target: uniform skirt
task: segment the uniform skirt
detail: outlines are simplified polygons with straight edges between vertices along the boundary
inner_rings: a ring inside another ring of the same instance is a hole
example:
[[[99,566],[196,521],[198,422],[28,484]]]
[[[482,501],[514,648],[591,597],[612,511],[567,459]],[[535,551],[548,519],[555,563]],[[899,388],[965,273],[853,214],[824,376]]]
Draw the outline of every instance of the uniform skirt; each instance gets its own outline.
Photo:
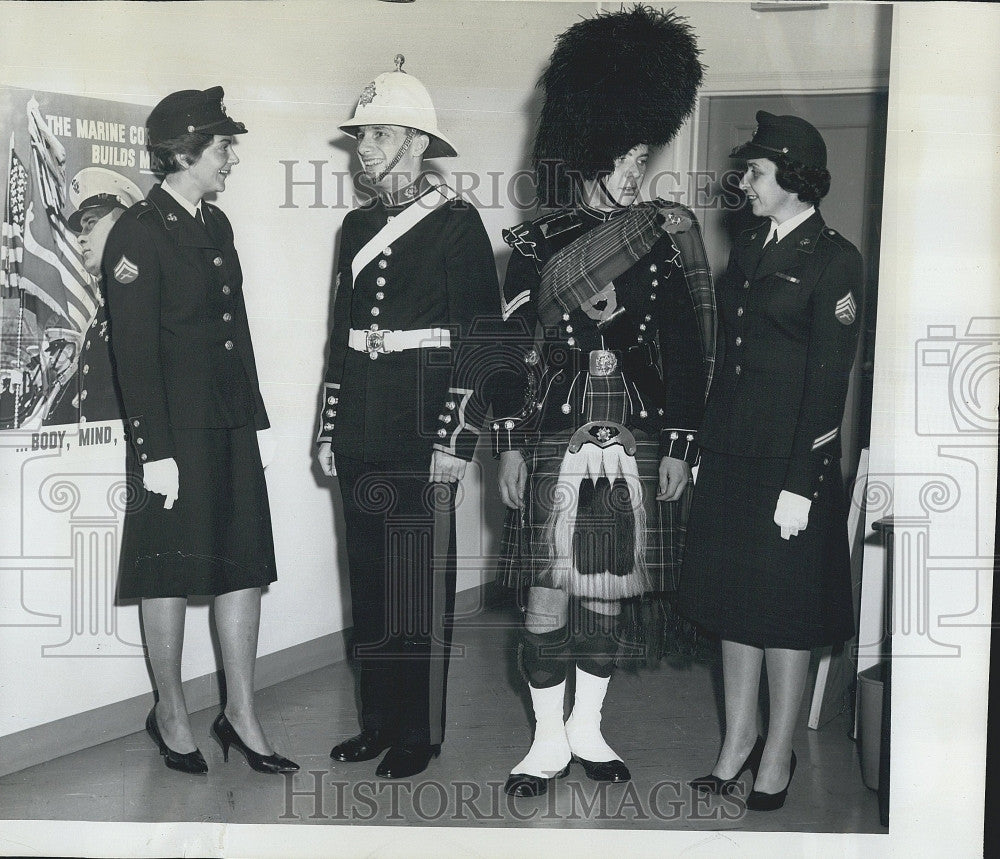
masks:
[[[128,491],[119,570],[118,599],[216,595],[236,590],[264,586],[277,579],[267,490],[254,426],[235,428],[175,428],[172,432],[179,475],[179,495],[171,509],[164,509],[164,496],[146,491],[142,485],[142,467],[130,445],[126,466]]]
[[[635,511],[626,510],[630,502],[622,482],[602,488],[575,475],[560,474],[570,433],[542,440],[531,452],[524,509],[507,511],[496,582],[507,587],[558,587],[575,596],[609,599],[633,597],[651,591],[675,591],[683,552],[685,521],[689,492],[678,502],[668,503],[656,501],[660,457],[658,442],[637,432],[634,464],[641,493],[640,534],[634,533]],[[553,505],[571,506],[575,515],[571,570],[560,571],[555,561],[552,522]],[[610,504],[595,504],[596,497],[610,488]],[[632,563],[621,563],[625,558],[634,557],[637,544],[642,554]]]
[[[722,638],[760,648],[804,649],[841,643],[854,634],[846,500],[837,459],[824,468],[819,497],[812,500],[807,529],[785,541],[772,518],[787,468],[787,460],[740,457],[703,450],[688,526],[686,551],[679,590],[679,608],[683,615]]]

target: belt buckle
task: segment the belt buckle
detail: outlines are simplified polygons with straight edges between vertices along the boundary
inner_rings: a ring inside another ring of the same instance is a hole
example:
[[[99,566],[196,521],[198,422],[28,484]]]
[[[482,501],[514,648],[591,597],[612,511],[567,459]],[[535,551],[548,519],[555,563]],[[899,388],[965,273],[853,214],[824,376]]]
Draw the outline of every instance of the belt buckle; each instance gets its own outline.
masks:
[[[385,332],[380,330],[369,330],[365,332],[365,348],[374,361],[377,357],[378,353],[386,351],[384,343],[384,336]]]
[[[592,350],[589,354],[589,371],[592,376],[603,377],[611,376],[618,369],[618,359],[612,351],[606,350]]]

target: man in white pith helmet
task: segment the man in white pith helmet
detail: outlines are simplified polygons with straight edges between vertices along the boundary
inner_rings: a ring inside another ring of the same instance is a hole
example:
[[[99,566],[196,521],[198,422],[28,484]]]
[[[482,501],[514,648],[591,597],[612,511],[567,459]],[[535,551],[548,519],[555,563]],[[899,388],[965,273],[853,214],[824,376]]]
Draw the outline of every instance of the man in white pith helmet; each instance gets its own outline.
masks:
[[[354,629],[353,655],[360,674],[361,733],[335,746],[330,757],[345,762],[368,761],[388,750],[375,772],[382,778],[403,778],[423,772],[443,741],[446,683],[456,576],[454,503],[457,487],[473,454],[484,415],[475,355],[474,324],[499,316],[499,290],[491,245],[476,208],[424,172],[423,159],[456,156],[455,149],[438,127],[435,109],[425,86],[402,69],[403,57],[397,54],[394,71],[381,74],[364,88],[353,118],[339,127],[357,140],[357,155],[378,199],[346,215],[341,238],[334,312],[318,439],[318,458],[325,475],[338,476],[345,518]]]

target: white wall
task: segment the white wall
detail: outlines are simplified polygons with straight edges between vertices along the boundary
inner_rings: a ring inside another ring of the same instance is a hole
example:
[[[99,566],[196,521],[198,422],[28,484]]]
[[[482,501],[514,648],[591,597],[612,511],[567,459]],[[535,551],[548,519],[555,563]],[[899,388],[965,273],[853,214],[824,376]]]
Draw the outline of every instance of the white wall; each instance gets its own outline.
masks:
[[[312,460],[312,437],[327,334],[330,277],[337,231],[347,208],[310,208],[312,190],[298,187],[293,196],[300,208],[282,208],[286,196],[284,160],[298,160],[296,179],[312,176],[310,160],[324,161],[326,203],[332,203],[333,175],[352,166],[335,125],[349,116],[361,88],[403,52],[407,70],[425,82],[436,100],[442,127],[455,143],[461,157],[438,166],[478,174],[501,170],[506,177],[524,167],[532,120],[533,88],[557,33],[602,4],[421,1],[411,4],[326,0],[320,3],[76,4],[0,4],[0,80],[12,86],[152,105],[169,90],[224,84],[228,111],[251,129],[237,147],[241,161],[219,201],[233,221],[245,272],[247,299],[265,399],[282,445],[268,473],[280,577],[265,596],[259,653],[266,654],[331,633],[350,623],[344,600],[343,556],[329,481],[319,479]],[[149,679],[135,644],[139,639],[136,608],[120,609],[112,625],[125,646],[103,631],[91,643],[114,657],[60,658],[61,652],[42,650],[69,637],[73,601],[68,570],[34,569],[23,574],[7,565],[0,576],[0,736],[149,691]],[[867,5],[842,6],[811,13],[755,13],[745,4],[679,4],[697,29],[708,69],[707,91],[798,89],[856,89],[886,82],[886,10]],[[41,512],[36,499],[23,506],[20,489],[52,464],[35,462],[22,474],[25,456],[0,449],[3,523],[23,520],[34,546],[58,543],[52,552],[64,552],[69,532],[65,517]],[[490,485],[483,494],[473,469],[460,519],[460,553],[479,557],[484,506],[494,529],[499,515]],[[216,670],[204,606],[189,612],[184,663],[185,679]],[[121,449],[110,448],[58,463],[69,470],[114,472],[120,465]],[[511,204],[495,203],[481,211],[504,270],[499,231],[522,217]],[[686,167],[686,147],[663,155],[661,164]],[[481,572],[471,568],[460,579],[460,588],[480,582]]]

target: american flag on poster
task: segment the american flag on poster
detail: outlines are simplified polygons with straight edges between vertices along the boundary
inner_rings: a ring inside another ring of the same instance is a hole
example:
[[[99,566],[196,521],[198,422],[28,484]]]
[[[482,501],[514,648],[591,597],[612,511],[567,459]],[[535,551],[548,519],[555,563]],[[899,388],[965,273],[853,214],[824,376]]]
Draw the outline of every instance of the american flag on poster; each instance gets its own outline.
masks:
[[[4,298],[12,297],[13,293],[19,286],[20,265],[23,251],[23,228],[26,210],[25,202],[29,179],[26,169],[14,151],[12,139],[11,144],[2,230],[0,237],[0,287]]]
[[[18,276],[18,289],[36,298],[61,317],[68,327],[81,332],[88,327],[99,303],[94,280],[85,270],[76,237],[70,230],[61,212],[66,196],[65,148],[48,129],[39,111],[38,101],[32,99],[26,104],[30,147],[30,179],[24,204],[23,245]]]

